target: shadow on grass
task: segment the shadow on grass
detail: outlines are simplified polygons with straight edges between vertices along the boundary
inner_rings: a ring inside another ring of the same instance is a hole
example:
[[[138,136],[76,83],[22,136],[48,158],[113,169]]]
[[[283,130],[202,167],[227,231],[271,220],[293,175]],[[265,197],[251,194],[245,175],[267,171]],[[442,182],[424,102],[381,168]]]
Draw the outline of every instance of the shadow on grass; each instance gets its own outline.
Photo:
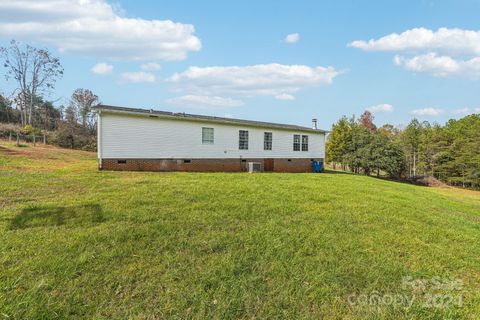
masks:
[[[335,170],[330,168],[325,170],[321,173],[327,174],[338,175],[344,175],[364,177],[374,179],[395,183],[407,185],[423,187],[428,188],[436,187],[436,188],[440,187],[445,188],[452,187],[446,184],[440,185],[431,185],[423,183],[418,182],[418,180],[396,178],[392,177],[384,176],[378,176],[374,174],[367,175],[360,173],[356,173],[349,171]],[[424,178],[426,177],[421,177]]]
[[[323,173],[332,174],[339,174],[350,175],[354,175],[354,173],[346,171],[335,170],[331,169],[324,169]]]
[[[24,209],[10,221],[10,230],[33,228],[34,227],[67,226],[75,227],[82,226],[92,226],[105,221],[102,208],[99,204],[88,204],[87,205],[63,207],[61,206],[41,206],[26,208]]]
[[[416,181],[408,179],[403,179],[391,177],[384,176],[370,175],[366,175],[359,173],[355,173],[348,171],[343,171],[330,169],[326,169],[325,168],[324,173],[329,174],[338,174],[359,176],[386,181],[395,183],[411,185],[423,187],[439,187],[437,186],[433,186],[420,183],[417,183]],[[446,184],[445,187],[449,187]]]

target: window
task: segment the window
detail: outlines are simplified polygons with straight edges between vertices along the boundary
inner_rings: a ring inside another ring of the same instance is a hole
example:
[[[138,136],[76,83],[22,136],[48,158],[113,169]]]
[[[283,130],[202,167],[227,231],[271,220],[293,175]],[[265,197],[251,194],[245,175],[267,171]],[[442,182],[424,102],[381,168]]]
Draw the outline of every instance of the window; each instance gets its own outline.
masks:
[[[239,150],[248,150],[248,131],[246,130],[239,130]]]
[[[293,138],[293,151],[300,151],[300,135],[294,135]]]
[[[302,143],[301,147],[302,151],[308,151],[308,135],[302,135]]]
[[[272,132],[264,132],[264,150],[272,150]]]
[[[212,128],[202,127],[202,144],[214,144],[214,129]]]

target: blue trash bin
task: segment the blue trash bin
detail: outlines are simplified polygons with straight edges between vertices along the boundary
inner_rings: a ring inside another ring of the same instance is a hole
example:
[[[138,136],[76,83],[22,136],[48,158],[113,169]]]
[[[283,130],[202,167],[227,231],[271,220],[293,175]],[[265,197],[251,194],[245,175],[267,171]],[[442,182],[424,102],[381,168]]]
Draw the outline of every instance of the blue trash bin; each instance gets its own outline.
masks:
[[[313,160],[312,163],[312,172],[317,173],[318,173],[322,172],[324,168],[323,167],[323,163],[324,162],[320,161]]]

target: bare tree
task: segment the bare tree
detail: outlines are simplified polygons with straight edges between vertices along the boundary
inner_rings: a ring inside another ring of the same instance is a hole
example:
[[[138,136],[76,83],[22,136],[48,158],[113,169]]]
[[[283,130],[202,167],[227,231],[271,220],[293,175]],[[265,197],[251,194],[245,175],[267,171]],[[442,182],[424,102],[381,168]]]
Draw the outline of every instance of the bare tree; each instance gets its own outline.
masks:
[[[81,123],[84,128],[92,129],[94,125],[94,119],[92,115],[91,108],[99,103],[99,99],[97,95],[94,94],[91,90],[87,89],[83,89],[79,88],[74,91],[71,98],[71,104],[75,109],[77,114],[81,119]]]
[[[5,77],[8,81],[12,79],[17,83],[16,92],[16,103],[20,110],[22,125],[32,124],[35,98],[45,92],[53,89],[57,80],[63,76],[63,68],[58,58],[53,57],[49,51],[45,49],[39,49],[28,45],[22,46],[17,41],[12,40],[9,47],[0,47],[0,57],[3,61],[3,65],[6,69]]]

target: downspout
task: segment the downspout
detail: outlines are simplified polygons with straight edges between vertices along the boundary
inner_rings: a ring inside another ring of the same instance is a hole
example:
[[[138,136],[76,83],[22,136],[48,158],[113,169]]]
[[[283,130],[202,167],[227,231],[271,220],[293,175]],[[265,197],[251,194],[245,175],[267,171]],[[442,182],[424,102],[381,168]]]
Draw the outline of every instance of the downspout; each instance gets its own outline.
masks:
[[[97,115],[97,152],[99,163],[99,170],[102,170],[103,168],[102,157],[102,131],[101,110],[98,110]]]

